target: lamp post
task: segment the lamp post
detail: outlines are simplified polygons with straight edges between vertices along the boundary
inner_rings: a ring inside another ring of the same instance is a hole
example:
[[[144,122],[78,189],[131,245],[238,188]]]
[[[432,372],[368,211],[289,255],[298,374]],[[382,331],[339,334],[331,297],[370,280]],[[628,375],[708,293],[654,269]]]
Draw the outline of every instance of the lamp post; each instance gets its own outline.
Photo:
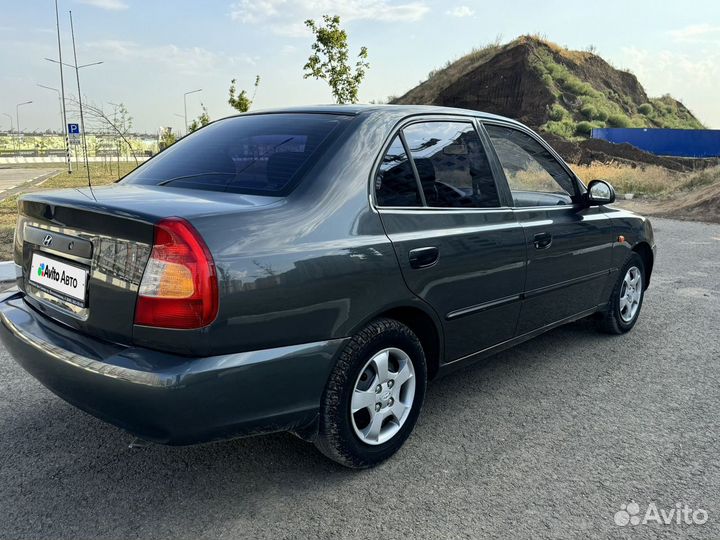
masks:
[[[173,115],[181,119],[184,119],[184,116],[181,114],[177,113],[173,113]],[[182,136],[180,135],[181,131],[179,129],[178,132],[178,137]]]
[[[38,83],[37,86],[45,89],[53,91],[57,93],[60,110],[61,134],[64,133],[63,112],[61,93],[59,89],[51,87]]]
[[[188,131],[187,110],[187,104],[186,99],[188,95],[202,91],[202,89],[198,89],[190,91],[184,93],[183,99],[184,97],[184,123],[185,133],[186,135]]]
[[[20,137],[20,131],[19,112],[19,108],[22,106],[27,105],[33,103],[33,102],[34,101],[31,100],[27,101],[16,104],[16,120],[17,140],[17,144],[16,148],[19,153],[19,149],[20,143],[19,145]]]
[[[78,74],[78,70],[84,68],[103,64],[103,61],[94,62],[77,66],[49,58],[45,57],[45,60],[60,65],[60,71],[64,67],[72,68],[76,70],[76,77]],[[82,99],[80,95],[79,76],[77,80],[78,88],[78,100],[80,108],[80,113],[82,118]],[[77,163],[78,151],[77,146],[74,150],[76,165],[77,169]],[[82,131],[81,136],[84,140],[85,135],[83,122],[81,122]],[[67,128],[66,122],[64,122],[64,130],[68,129]],[[68,150],[68,165],[70,160],[69,153],[69,147]],[[87,167],[87,159],[86,161],[86,169]],[[84,149],[86,151],[85,146]]]
[[[3,115],[8,117],[10,121],[10,132],[11,134],[14,130],[13,120],[11,115],[7,113],[0,113]]]

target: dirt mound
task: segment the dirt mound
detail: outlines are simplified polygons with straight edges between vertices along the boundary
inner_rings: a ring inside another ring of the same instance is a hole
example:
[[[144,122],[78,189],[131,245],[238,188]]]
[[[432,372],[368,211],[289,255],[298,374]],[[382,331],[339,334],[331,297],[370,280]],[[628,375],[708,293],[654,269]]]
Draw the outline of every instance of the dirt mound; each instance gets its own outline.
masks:
[[[703,126],[683,105],[669,96],[649,98],[635,75],[614,68],[599,56],[590,52],[568,50],[536,37],[523,36],[505,45],[495,44],[472,52],[441,69],[430,73],[428,79],[391,103],[401,104],[431,104],[480,110],[514,118],[555,137],[555,145],[560,146],[558,140],[569,141],[564,147],[564,156],[571,161],[590,158],[623,160],[659,165],[677,170],[685,170],[694,166],[690,161],[656,157],[628,145],[618,145],[587,139],[592,128],[613,127],[666,127],[696,129]]]
[[[674,199],[658,203],[651,209],[654,215],[709,222],[720,223],[720,182],[717,182],[704,188],[684,194]]]

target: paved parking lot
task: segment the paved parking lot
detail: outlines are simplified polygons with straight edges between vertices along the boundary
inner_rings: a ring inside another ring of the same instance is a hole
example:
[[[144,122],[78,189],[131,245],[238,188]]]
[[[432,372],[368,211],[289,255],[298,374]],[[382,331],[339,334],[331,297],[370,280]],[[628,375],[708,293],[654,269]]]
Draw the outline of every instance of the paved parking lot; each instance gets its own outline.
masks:
[[[655,219],[660,256],[640,320],[632,334],[619,338],[598,334],[586,320],[565,327],[432,384],[415,433],[395,458],[371,471],[347,471],[324,459],[313,447],[287,434],[186,448],[149,447],[129,449],[130,436],[63,403],[15,365],[4,350],[0,350],[0,538],[120,538],[397,537],[600,538],[714,538],[720,536],[720,331],[720,226]],[[641,518],[650,502],[667,512],[678,503],[708,512],[706,524],[663,524],[615,525],[614,514],[633,501],[639,505]]]

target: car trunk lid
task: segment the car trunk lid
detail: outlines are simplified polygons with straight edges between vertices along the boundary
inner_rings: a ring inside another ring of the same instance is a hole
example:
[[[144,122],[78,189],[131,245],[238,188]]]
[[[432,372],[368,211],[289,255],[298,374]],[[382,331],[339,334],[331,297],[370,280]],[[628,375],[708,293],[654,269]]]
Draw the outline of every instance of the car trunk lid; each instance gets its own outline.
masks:
[[[249,211],[276,202],[276,198],[162,187],[117,185],[113,187],[77,190],[65,190],[28,194],[20,199],[14,250],[15,262],[23,268],[20,286],[26,293],[27,302],[46,315],[80,331],[114,342],[132,343],[134,315],[138,290],[153,244],[154,225],[164,218],[178,216],[190,221],[201,216]]]

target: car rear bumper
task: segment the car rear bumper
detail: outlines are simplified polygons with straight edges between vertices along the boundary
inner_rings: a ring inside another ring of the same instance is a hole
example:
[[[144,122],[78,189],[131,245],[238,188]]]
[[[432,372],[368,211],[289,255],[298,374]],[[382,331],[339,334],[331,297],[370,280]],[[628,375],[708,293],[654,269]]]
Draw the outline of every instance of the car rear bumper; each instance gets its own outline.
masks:
[[[141,348],[123,346],[99,340],[65,327],[38,313],[23,300],[23,292],[6,293],[0,300],[0,339],[19,364],[54,393],[75,406],[145,439],[167,444],[189,444],[276,431],[293,431],[308,435],[316,424],[321,396],[336,354],[346,340],[341,339],[203,358],[189,358]]]

